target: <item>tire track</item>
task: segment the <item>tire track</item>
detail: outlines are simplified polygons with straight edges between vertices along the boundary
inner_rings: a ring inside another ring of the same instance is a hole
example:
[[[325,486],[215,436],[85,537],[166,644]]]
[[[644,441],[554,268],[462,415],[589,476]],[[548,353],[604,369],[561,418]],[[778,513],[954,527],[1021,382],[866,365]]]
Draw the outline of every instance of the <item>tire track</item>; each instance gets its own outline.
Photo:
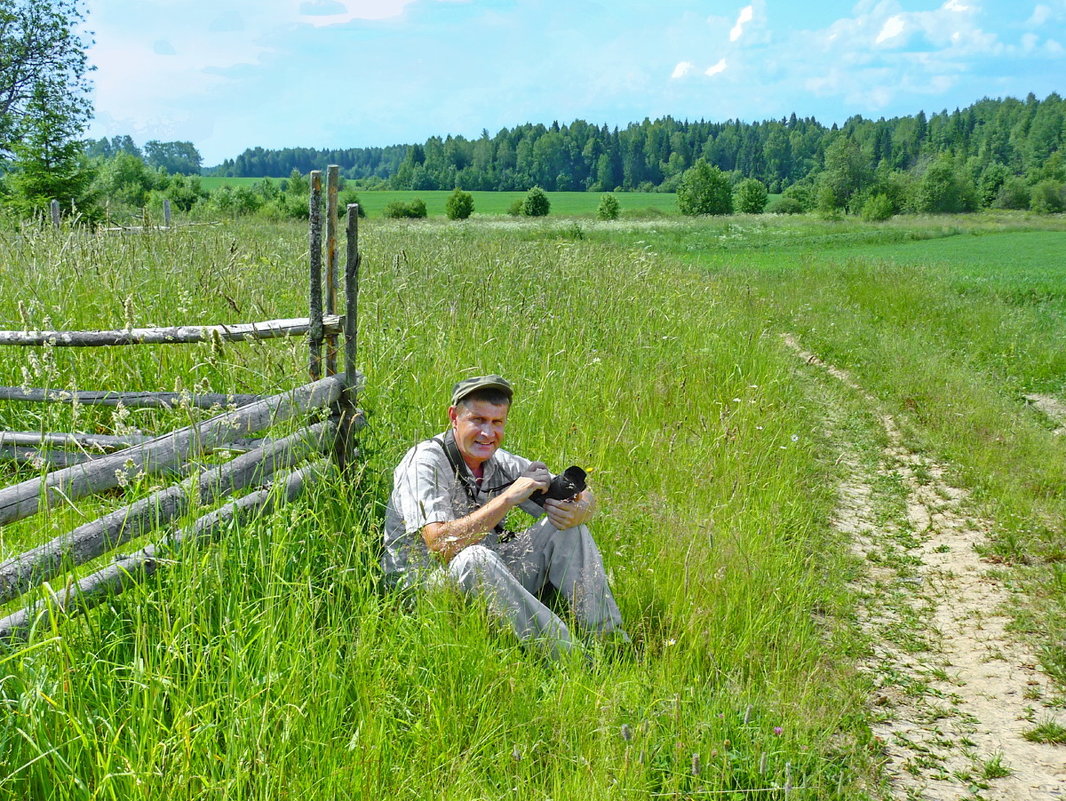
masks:
[[[878,688],[871,700],[874,733],[884,745],[884,772],[892,799],[985,799],[992,801],[1041,801],[1066,798],[1066,747],[1026,741],[1024,733],[1043,721],[1066,722],[1062,709],[1046,702],[1056,691],[1028,646],[1012,637],[1006,627],[1010,620],[1002,611],[1011,593],[997,578],[995,567],[980,558],[976,547],[984,543],[991,524],[969,514],[967,492],[950,484],[943,466],[907,449],[893,416],[878,414],[888,442],[873,473],[846,451],[841,459],[850,477],[841,484],[834,527],[847,535],[868,567],[857,592],[861,598],[861,624],[872,640],[872,651],[864,666]],[[819,368],[860,395],[872,410],[880,404],[846,372],[805,351],[793,335],[784,335],[783,342],[808,364]]]

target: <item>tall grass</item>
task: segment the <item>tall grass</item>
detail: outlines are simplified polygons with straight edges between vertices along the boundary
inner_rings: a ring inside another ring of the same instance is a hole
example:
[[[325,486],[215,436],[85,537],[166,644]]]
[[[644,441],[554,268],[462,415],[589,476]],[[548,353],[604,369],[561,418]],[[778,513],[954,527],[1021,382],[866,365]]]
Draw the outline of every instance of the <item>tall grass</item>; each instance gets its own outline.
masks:
[[[29,643],[0,650],[0,798],[625,798],[727,791],[747,797],[860,798],[871,780],[869,736],[860,707],[864,689],[850,662],[862,644],[851,627],[847,580],[853,568],[825,524],[835,497],[818,449],[819,409],[795,381],[762,301],[737,282],[716,280],[642,248],[605,246],[552,224],[388,225],[370,222],[364,226],[359,362],[369,381],[360,403],[370,414],[359,481],[320,484],[301,501],[227,535],[213,549],[186,553],[158,577],[83,617],[36,631]],[[507,446],[560,468],[572,462],[588,467],[603,508],[594,526],[635,651],[549,665],[491,627],[478,606],[444,595],[409,605],[379,590],[376,558],[391,469],[408,445],[443,428],[447,393],[458,376],[491,371],[507,375],[517,386]],[[306,232],[298,226],[223,226],[206,232],[111,237],[24,229],[0,239],[3,325],[21,328],[18,309],[60,327],[196,323],[300,314],[303,307]],[[302,343],[241,346],[60,351],[32,378],[82,388],[172,388],[263,391],[303,382]],[[8,428],[114,427],[114,413],[6,406],[0,413]],[[164,430],[195,411],[135,415],[144,430]],[[26,353],[6,351],[0,357],[7,383],[20,383]],[[31,525],[4,530],[6,555],[35,539]],[[91,513],[116,497],[63,512],[73,519]]]

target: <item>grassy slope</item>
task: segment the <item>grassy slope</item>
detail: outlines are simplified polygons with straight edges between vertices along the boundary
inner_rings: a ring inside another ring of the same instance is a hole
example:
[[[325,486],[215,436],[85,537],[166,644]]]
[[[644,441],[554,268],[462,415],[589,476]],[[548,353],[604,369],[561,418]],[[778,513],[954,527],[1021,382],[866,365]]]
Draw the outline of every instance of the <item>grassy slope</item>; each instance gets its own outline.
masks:
[[[611,797],[683,790],[807,786],[811,797],[850,797],[867,769],[858,682],[848,667],[852,641],[844,617],[842,550],[828,541],[824,521],[832,499],[809,432],[816,412],[789,379],[790,361],[774,347],[761,313],[741,295],[665,259],[575,240],[566,225],[381,225],[365,225],[361,362],[371,381],[362,402],[371,413],[362,490],[322,485],[310,499],[243,530],[86,618],[36,635],[30,646],[1,654],[0,797],[245,798],[376,796],[424,797]],[[513,378],[519,390],[510,443],[519,451],[590,467],[604,510],[595,528],[630,630],[641,647],[635,660],[548,665],[486,629],[483,616],[447,598],[408,611],[375,590],[373,562],[389,471],[407,445],[443,425],[442,401],[457,373],[495,369]],[[45,274],[30,280],[34,322],[49,314],[56,325],[122,325],[126,294],[136,323],[231,319],[234,305],[246,316],[287,316],[301,308],[303,229],[254,226],[108,239],[42,236],[4,242],[6,262]],[[302,374],[303,348],[277,344],[262,347],[184,348],[50,354],[56,363],[33,368],[92,386],[201,384],[215,388],[268,389]],[[70,428],[69,410],[48,410],[24,427]],[[35,536],[29,525],[5,530],[7,554]],[[110,429],[110,415],[81,410],[80,425]],[[7,352],[2,367],[17,382],[21,356]],[[137,416],[146,429],[176,422]],[[11,291],[2,315],[18,319]]]
[[[806,344],[855,371],[927,446],[954,457],[964,478],[981,487],[1035,570],[1045,570],[1052,528],[1033,534],[1034,515],[1051,515],[1061,533],[1061,483],[1048,485],[1064,447],[1017,401],[1016,384],[1045,363],[1054,329],[1026,329],[1043,304],[1015,305],[943,268],[891,263],[863,249],[935,247],[918,239],[950,233],[941,221],[876,225],[740,219],[573,227],[549,222],[365,225],[361,364],[371,378],[362,403],[371,413],[362,488],[322,486],[308,499],[238,533],[80,622],[37,634],[31,646],[0,654],[0,797],[242,798],[380,796],[611,798],[691,791],[782,787],[790,774],[798,798],[861,798],[872,754],[861,706],[864,686],[850,666],[862,644],[851,627],[847,581],[854,568],[825,526],[833,502],[832,455],[821,451],[819,398],[794,380],[792,358],[777,346],[776,331],[796,329]],[[589,467],[604,508],[596,529],[625,617],[642,650],[634,661],[548,666],[485,629],[484,619],[448,597],[407,610],[375,591],[372,568],[389,471],[406,446],[443,425],[440,405],[456,375],[469,371],[501,371],[519,386],[509,445],[558,465],[575,462]],[[8,282],[28,281],[32,324],[122,326],[128,311],[136,323],[189,323],[298,314],[304,302],[300,226],[252,226],[105,240],[43,236],[0,240]],[[259,390],[285,385],[302,372],[304,355],[297,342],[254,347],[155,348],[132,353],[54,351],[30,366],[32,379],[99,389],[121,385]],[[5,427],[112,428],[110,413],[19,409],[3,408]],[[44,532],[22,524],[3,531],[5,555]],[[1039,447],[1043,462],[1016,477],[988,455],[1022,461]],[[0,353],[6,383],[19,383],[24,356]],[[1054,626],[1055,593],[1030,618],[1035,628]],[[0,305],[6,326],[21,327],[13,289]],[[146,428],[171,426],[175,420],[152,414],[134,419]],[[1010,330],[1014,357],[986,346]],[[1056,365],[1047,363],[1040,387],[1054,388]],[[988,415],[993,427],[971,426],[967,415]],[[996,441],[1005,424],[1024,436]]]
[[[1054,424],[1027,406],[1023,395],[1039,391],[1066,398],[1066,248],[1062,220],[1010,216],[928,221],[924,224],[903,220],[887,226],[825,223],[797,235],[792,223],[722,222],[696,235],[708,247],[692,249],[692,238],[667,229],[641,235],[647,247],[684,254],[724,280],[744,282],[774,306],[775,325],[796,332],[808,347],[851,372],[881,400],[887,410],[906,422],[912,446],[930,451],[956,467],[956,481],[973,489],[996,526],[990,534],[989,555],[1015,567],[1011,579],[1029,591],[1016,613],[1017,626],[1035,636],[1045,669],[1066,682],[1066,590],[1061,565],[1066,555],[1066,503],[1061,476],[1066,475],[1066,442],[1050,433]],[[792,255],[785,259],[779,251],[761,252],[769,241]],[[724,270],[714,251],[732,255]]]

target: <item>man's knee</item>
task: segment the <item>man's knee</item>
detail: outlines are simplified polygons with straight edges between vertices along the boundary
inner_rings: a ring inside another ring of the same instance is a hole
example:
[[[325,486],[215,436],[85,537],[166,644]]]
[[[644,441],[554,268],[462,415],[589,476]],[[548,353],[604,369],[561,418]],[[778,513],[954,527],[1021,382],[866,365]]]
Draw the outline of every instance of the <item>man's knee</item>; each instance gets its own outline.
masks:
[[[501,571],[507,572],[506,567],[498,555],[488,548],[481,545],[471,545],[459,552],[448,564],[448,574],[462,587],[467,590],[471,590],[483,583],[494,583]]]

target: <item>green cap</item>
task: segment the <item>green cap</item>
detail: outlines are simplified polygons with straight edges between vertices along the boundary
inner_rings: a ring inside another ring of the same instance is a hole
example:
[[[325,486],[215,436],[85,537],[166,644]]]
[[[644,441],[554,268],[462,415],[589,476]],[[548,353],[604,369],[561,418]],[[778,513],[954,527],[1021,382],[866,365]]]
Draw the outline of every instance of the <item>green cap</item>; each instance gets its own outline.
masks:
[[[513,398],[513,388],[507,380],[498,375],[493,374],[465,379],[457,383],[453,389],[451,405],[455,406],[461,400],[475,390],[490,388],[497,389],[505,393],[509,401]]]

